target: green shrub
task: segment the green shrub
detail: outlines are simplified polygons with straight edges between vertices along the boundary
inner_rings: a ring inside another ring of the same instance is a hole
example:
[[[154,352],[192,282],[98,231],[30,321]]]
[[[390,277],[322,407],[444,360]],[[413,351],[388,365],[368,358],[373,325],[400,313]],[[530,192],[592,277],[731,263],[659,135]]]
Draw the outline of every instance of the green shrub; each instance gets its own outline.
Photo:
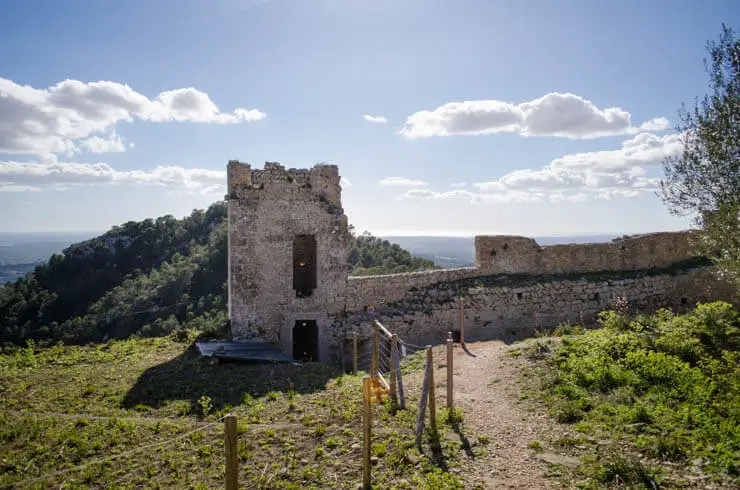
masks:
[[[590,432],[608,433],[632,443],[659,460],[678,461],[700,457],[708,461],[704,469],[738,477],[740,456],[740,315],[728,303],[717,302],[698,305],[694,311],[678,316],[665,309],[650,315],[629,316],[623,311],[607,311],[600,315],[601,328],[587,331],[578,336],[565,338],[548,356],[528,356],[542,367],[541,399],[550,406],[550,412],[561,423],[576,423],[575,429]],[[646,484],[656,478],[655,471],[619,455],[600,466],[599,481]]]

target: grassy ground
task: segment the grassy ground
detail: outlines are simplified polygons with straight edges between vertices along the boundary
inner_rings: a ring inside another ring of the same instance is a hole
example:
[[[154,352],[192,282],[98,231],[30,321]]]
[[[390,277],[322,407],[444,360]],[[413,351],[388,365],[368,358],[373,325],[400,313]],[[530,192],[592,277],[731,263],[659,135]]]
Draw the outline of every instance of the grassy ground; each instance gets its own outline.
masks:
[[[0,487],[37,488],[204,488],[223,487],[223,423],[215,421],[229,412],[238,416],[240,485],[246,488],[352,488],[361,480],[361,376],[346,375],[322,363],[306,365],[218,363],[199,357],[192,347],[192,339],[158,338],[121,341],[82,347],[27,348],[0,354]],[[377,488],[463,488],[454,468],[466,456],[452,428],[444,425],[436,438],[428,432],[421,452],[412,447],[419,387],[410,386],[409,409],[394,413],[382,404],[373,404],[373,482]],[[127,454],[147,444],[150,448]]]
[[[556,449],[569,449],[581,459],[582,465],[564,476],[582,488],[617,486],[634,488],[685,487],[696,485],[733,488],[740,484],[740,315],[727,303],[704,304],[686,315],[674,315],[667,311],[634,317],[615,311],[602,313],[602,328],[588,331],[564,329],[561,340],[547,338],[529,342],[509,354],[522,359],[530,396],[546,407],[557,421],[573,428],[566,436],[547,442]],[[538,451],[545,449],[538,440],[532,449]]]

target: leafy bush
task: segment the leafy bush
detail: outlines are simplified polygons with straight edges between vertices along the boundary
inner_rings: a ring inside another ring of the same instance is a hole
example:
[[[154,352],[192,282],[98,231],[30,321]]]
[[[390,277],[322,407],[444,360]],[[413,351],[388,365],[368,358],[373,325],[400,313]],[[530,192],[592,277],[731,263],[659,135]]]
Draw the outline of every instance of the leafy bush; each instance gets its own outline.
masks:
[[[639,449],[656,458],[671,461],[700,457],[708,461],[706,470],[738,478],[740,474],[740,315],[729,303],[716,302],[700,305],[692,312],[677,316],[665,309],[654,314],[631,317],[623,312],[611,311],[602,313],[600,319],[602,328],[588,331],[561,343],[546,360],[547,375],[543,377],[544,400],[550,404],[553,415],[561,422],[572,423],[583,420],[581,427],[621,431]],[[643,483],[654,480],[654,471],[625,459],[615,458],[602,467],[601,481]]]

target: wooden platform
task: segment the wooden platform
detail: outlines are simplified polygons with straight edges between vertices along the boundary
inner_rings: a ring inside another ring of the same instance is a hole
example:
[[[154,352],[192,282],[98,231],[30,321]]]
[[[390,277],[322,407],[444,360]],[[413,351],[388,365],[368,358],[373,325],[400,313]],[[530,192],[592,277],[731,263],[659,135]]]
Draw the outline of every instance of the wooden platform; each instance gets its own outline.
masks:
[[[289,362],[294,363],[298,362],[290,356],[283,354],[277,345],[265,342],[246,342],[220,340],[216,341],[208,341],[196,342],[196,347],[202,356],[228,360],[237,360],[253,362]]]

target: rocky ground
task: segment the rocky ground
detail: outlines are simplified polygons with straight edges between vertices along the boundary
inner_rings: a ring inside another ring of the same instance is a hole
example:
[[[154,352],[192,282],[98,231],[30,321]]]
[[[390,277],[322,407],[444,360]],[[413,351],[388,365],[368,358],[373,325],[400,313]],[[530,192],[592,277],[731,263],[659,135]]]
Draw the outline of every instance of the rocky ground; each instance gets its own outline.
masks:
[[[577,460],[566,455],[538,451],[537,441],[550,438],[564,430],[541,410],[536,411],[528,409],[520,400],[519,369],[515,360],[504,354],[510,347],[500,340],[467,344],[467,352],[457,344],[454,348],[454,404],[462,408],[464,422],[458,436],[472,445],[485,445],[485,451],[470,451],[476,455],[466,459],[461,474],[469,488],[517,488],[526,489],[563,488],[562,483],[557,479],[558,473],[547,461],[563,465],[577,465]],[[445,346],[435,348],[435,383],[438,408],[445,406],[446,386]]]

